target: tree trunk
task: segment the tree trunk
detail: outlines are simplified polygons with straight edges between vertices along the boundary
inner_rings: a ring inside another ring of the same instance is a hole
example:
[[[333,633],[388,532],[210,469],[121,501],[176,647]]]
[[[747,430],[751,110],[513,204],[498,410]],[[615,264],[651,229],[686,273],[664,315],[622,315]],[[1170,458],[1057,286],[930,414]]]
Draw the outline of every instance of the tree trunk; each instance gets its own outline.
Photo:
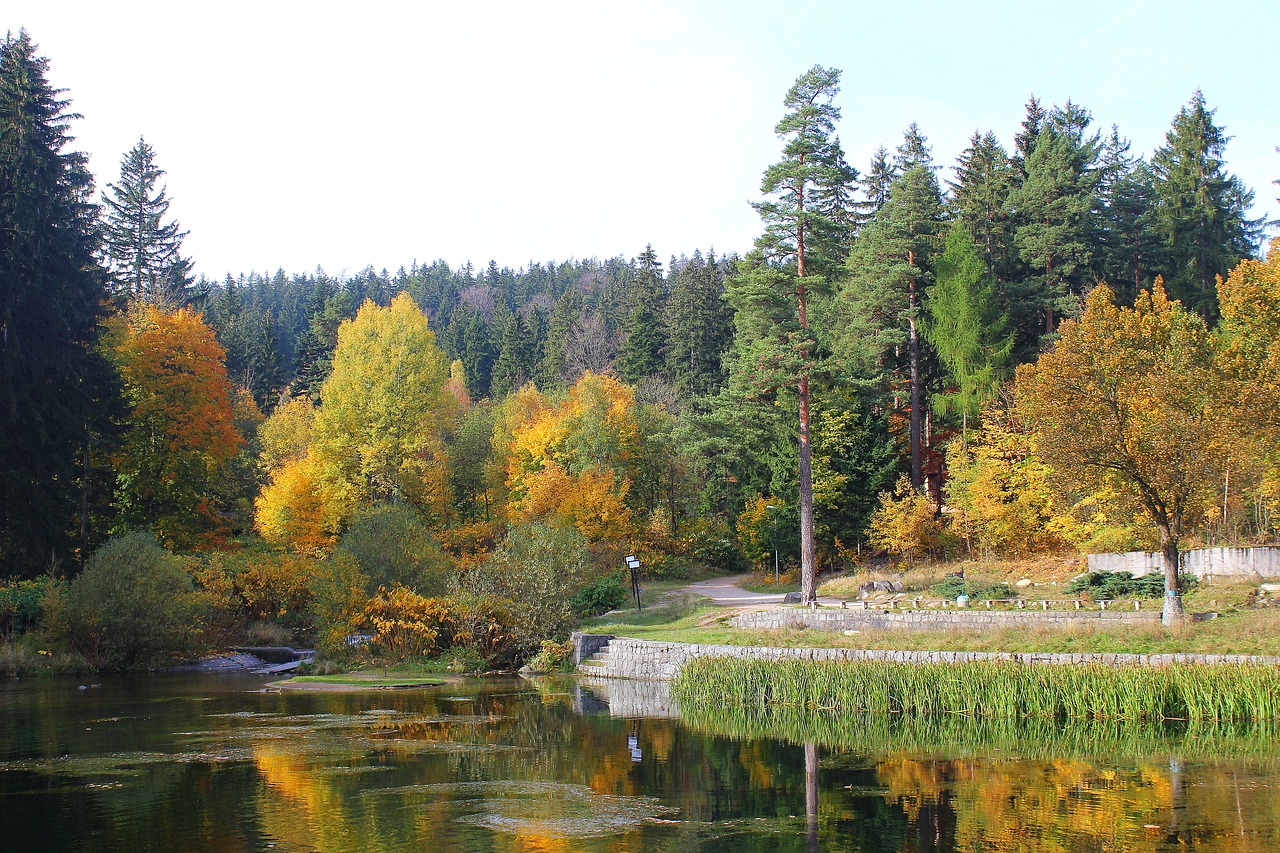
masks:
[[[919,333],[915,318],[915,310],[917,306],[917,282],[912,278],[908,288],[909,359],[910,387],[909,450],[910,460],[910,482],[917,491],[923,487],[922,444],[922,401],[920,367],[920,348]],[[915,263],[914,253],[909,252],[908,257],[911,264]]]
[[[800,377],[798,388],[800,400],[799,411],[800,427],[799,450],[801,597],[806,603],[816,600],[816,587],[814,535],[813,531],[814,515],[811,450],[809,431],[810,412],[809,399],[809,379],[807,372]]]
[[[1165,592],[1162,611],[1162,625],[1172,625],[1180,623],[1184,618],[1184,612],[1178,584],[1179,578],[1179,542],[1167,529],[1161,528],[1162,559],[1165,579]]]

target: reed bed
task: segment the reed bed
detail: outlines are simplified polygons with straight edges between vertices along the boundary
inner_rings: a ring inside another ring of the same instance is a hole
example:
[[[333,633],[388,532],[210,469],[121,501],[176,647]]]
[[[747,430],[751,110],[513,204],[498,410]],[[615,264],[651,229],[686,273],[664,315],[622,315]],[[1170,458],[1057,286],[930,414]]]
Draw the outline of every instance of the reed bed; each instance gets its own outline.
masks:
[[[1175,665],[1158,667],[1028,664],[996,661],[918,664],[871,661],[825,662],[798,660],[767,661],[738,658],[705,658],[684,665],[672,689],[683,709],[738,707],[767,709],[786,708],[844,713],[871,713],[925,717],[948,715],[975,718],[1055,721],[1183,721],[1195,724],[1264,721],[1280,721],[1280,668],[1255,665]]]

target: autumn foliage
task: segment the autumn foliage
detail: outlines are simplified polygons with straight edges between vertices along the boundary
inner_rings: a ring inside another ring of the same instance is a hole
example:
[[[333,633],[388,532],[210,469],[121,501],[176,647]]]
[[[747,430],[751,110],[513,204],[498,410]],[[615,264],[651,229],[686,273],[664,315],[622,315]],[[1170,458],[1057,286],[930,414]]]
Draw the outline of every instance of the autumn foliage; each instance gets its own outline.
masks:
[[[185,309],[169,313],[148,305],[129,317],[112,319],[106,338],[132,408],[127,434],[113,460],[118,476],[117,499],[121,528],[152,527],[163,542],[176,549],[215,543],[225,532],[225,525],[209,489],[221,467],[233,457],[243,441],[235,427],[232,386],[225,370],[225,352],[199,314]]]

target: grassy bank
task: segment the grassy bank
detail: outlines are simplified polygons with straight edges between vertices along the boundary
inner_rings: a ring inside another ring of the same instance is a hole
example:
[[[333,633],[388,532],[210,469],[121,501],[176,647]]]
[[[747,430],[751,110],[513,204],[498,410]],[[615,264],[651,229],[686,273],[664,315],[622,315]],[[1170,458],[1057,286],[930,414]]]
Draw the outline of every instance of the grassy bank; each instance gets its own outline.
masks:
[[[776,630],[736,629],[727,623],[732,611],[703,606],[687,608],[674,616],[666,609],[648,610],[640,620],[629,615],[601,618],[588,630],[659,641],[751,646],[845,648],[938,651],[1167,654],[1171,653],[1280,655],[1280,610],[1243,610],[1225,613],[1220,619],[1169,627],[1157,624],[1118,626],[1087,626],[1064,628],[1045,626],[1017,626],[978,630],[861,630],[854,634],[805,628]]]
[[[784,708],[837,712],[924,716],[952,715],[1010,720],[1033,719],[1048,721],[1185,721],[1195,724],[1280,720],[1280,668],[1253,666],[1180,666],[1154,667],[1057,666],[988,662],[907,665],[877,662],[766,661],[718,658],[694,660],[684,666],[672,689],[683,709]]]

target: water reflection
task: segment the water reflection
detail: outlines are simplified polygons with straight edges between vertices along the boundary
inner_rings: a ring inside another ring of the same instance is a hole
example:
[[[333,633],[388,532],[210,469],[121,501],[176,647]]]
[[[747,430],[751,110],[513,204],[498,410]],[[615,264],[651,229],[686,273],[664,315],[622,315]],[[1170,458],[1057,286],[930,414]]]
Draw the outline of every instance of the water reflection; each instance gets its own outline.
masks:
[[[1220,729],[1191,732],[1115,727],[1084,730],[989,723],[828,718],[818,715],[687,714],[681,723],[664,685],[518,680],[459,683],[437,690],[343,694],[262,693],[253,679],[167,678],[107,680],[91,697],[62,682],[0,684],[0,849],[82,850],[509,851],[769,851],[900,851],[1273,850],[1280,846],[1277,740],[1268,730]]]

